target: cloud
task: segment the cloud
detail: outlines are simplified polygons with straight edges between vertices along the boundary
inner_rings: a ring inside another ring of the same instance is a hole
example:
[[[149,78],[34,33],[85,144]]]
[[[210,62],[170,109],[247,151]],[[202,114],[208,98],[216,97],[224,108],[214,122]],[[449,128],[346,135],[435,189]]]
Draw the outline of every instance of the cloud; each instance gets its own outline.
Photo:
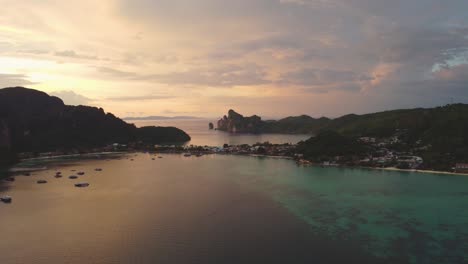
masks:
[[[35,84],[37,83],[33,82],[32,82],[28,80],[28,76],[27,76],[23,74],[4,74],[0,73],[0,87],[6,87],[25,86]]]
[[[247,96],[250,109],[268,107],[268,103],[289,104],[281,109],[288,112],[315,111],[373,111],[403,106],[427,106],[446,102],[450,96],[465,100],[468,96],[463,73],[468,60],[468,0],[451,0],[449,4],[440,0],[241,0],[234,1],[216,0],[113,0],[42,3],[32,0],[24,0],[2,5],[0,41],[1,64],[4,72],[29,74],[41,82],[41,86],[51,90],[73,83],[75,92],[94,90],[92,94],[100,98],[108,98],[109,94],[130,96],[116,97],[116,103],[102,101],[110,111],[138,111],[124,108],[146,108],[145,112],[161,111],[174,108],[185,111],[203,109],[210,104],[218,105],[216,95],[238,98]],[[16,84],[29,84],[28,75],[1,76],[1,80]],[[244,107],[246,99],[229,101],[233,108]],[[172,101],[164,95],[181,94],[185,94]],[[60,60],[74,62],[66,65],[57,65]],[[156,106],[149,100],[160,100]],[[146,99],[146,104],[133,104]],[[294,102],[301,99],[302,107]],[[185,103],[194,100],[188,108]],[[295,99],[283,99],[289,95]],[[81,16],[86,11],[86,20]]]
[[[106,75],[107,77],[122,78],[127,79],[138,78],[139,75],[135,73],[127,71],[124,71],[107,67],[101,66],[103,67],[96,67],[98,73]]]
[[[459,64],[461,65],[451,66],[453,67],[448,66],[444,67],[433,73],[433,77],[437,80],[443,80],[453,82],[462,82],[466,84],[468,87],[468,64]]]
[[[346,70],[322,69],[305,68],[298,71],[292,72],[286,75],[286,82],[307,86],[312,85],[321,85],[333,83],[338,82],[345,82],[356,81],[359,79],[359,75],[352,71]]]
[[[175,72],[164,74],[155,74],[141,77],[144,79],[149,79],[168,84],[192,85],[197,86],[227,87],[238,86],[260,85],[271,82],[266,79],[266,72],[258,65],[251,64],[249,65],[224,65],[206,68],[187,70],[189,71]]]
[[[18,50],[17,53],[24,54],[29,54],[38,55],[49,54],[49,51],[45,50],[37,49],[31,49],[27,50]]]
[[[259,66],[254,64],[238,65],[231,64],[229,65],[216,65],[209,67],[194,68],[190,70],[160,74],[141,74],[104,67],[99,67],[97,70],[101,73],[114,78],[122,78],[137,81],[151,81],[165,84],[176,85],[204,86],[219,87],[245,86],[252,85],[260,85],[272,82],[267,79],[265,70]]]
[[[296,71],[290,72],[284,75],[280,83],[284,85],[295,85],[302,86],[304,91],[308,93],[326,93],[332,91],[359,92],[362,88],[362,85],[374,80],[374,77],[363,74],[359,74],[349,70],[318,69],[310,68],[305,68]]]
[[[78,53],[73,50],[64,50],[62,51],[57,51],[53,54],[56,56],[61,57],[65,57],[79,59],[93,60],[97,60],[100,59],[96,56],[94,56]]]
[[[113,97],[109,97],[104,100],[115,101],[149,101],[166,99],[170,99],[175,98],[175,96],[163,95],[147,95],[143,96],[127,96]]]
[[[293,4],[301,6],[306,6],[315,8],[332,7],[336,7],[342,4],[340,1],[336,0],[278,0],[281,2],[279,3],[288,4]]]
[[[51,96],[55,96],[61,98],[64,102],[65,104],[70,105],[87,105],[94,101],[94,100],[82,95],[78,94],[73,91],[69,90],[60,90],[62,91],[58,91],[50,93]]]

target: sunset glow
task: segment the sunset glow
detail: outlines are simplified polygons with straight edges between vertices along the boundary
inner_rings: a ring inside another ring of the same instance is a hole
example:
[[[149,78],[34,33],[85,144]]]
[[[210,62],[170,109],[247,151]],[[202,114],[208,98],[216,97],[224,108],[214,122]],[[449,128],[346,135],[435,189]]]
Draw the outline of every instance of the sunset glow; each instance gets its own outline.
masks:
[[[259,114],[272,117],[303,114],[334,117],[347,113],[364,113],[396,108],[425,107],[447,104],[455,98],[459,102],[468,102],[467,72],[468,28],[468,2],[460,0],[447,2],[435,0],[394,1],[370,0],[264,0],[216,1],[164,0],[40,1],[28,0],[22,1],[0,0],[2,8],[0,19],[0,87],[24,86],[41,90],[61,97],[66,103],[95,105],[121,116],[168,115],[219,116],[230,108],[239,109],[246,114]]]

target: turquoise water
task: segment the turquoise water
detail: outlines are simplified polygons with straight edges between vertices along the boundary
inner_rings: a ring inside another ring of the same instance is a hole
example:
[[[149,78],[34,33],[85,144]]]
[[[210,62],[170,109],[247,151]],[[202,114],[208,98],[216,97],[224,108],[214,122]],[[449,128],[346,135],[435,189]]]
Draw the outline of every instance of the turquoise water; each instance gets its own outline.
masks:
[[[15,199],[12,204],[0,204],[1,228],[0,263],[83,263],[81,253],[86,252],[87,263],[373,263],[380,261],[388,263],[468,263],[468,176],[462,176],[339,168],[299,167],[292,161],[279,159],[216,155],[186,158],[180,155],[164,155],[163,159],[152,160],[153,155],[141,153],[119,159],[103,160],[72,160],[34,164],[46,168],[34,172],[30,177],[18,175],[15,182],[0,184],[0,195],[9,194]],[[56,169],[70,174],[72,169],[87,171],[81,179],[91,183],[90,188],[80,189],[74,188],[70,180],[52,178]],[[40,178],[48,179],[48,184],[38,186],[35,182]],[[94,172],[95,167],[103,168],[103,172]]]
[[[461,176],[351,169],[306,167],[308,168],[292,167],[288,161],[279,160],[274,162],[267,160],[259,163],[268,167],[268,173],[259,173],[258,168],[239,168],[239,182],[252,188],[266,193],[273,199],[279,202],[296,216],[308,223],[313,232],[325,234],[336,239],[357,242],[369,252],[378,257],[413,263],[463,263],[468,261],[468,176]]]

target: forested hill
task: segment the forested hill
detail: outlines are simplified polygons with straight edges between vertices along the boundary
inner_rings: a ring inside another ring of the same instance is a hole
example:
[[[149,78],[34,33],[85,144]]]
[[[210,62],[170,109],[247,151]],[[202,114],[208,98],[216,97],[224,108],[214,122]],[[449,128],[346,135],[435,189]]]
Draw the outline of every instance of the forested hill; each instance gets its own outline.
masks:
[[[38,152],[99,147],[114,143],[127,143],[135,141],[143,141],[156,144],[166,142],[184,142],[191,139],[183,130],[175,128],[152,127],[148,128],[136,128],[133,124],[129,124],[100,108],[84,106],[73,106],[65,105],[61,99],[36,90],[18,87],[0,89],[0,158],[8,156],[12,153],[25,152]]]
[[[453,104],[440,107],[426,109],[422,108],[402,110],[397,110],[361,115],[350,114],[335,119],[321,118],[317,119],[307,116],[290,117],[274,121],[263,121],[260,117],[250,118],[243,118],[242,115],[237,114],[235,119],[230,119],[231,114],[219,121],[225,126],[220,130],[241,132],[272,133],[309,133],[317,136],[299,144],[299,151],[305,153],[307,157],[315,158],[325,155],[333,156],[348,155],[352,156],[357,153],[366,154],[367,149],[362,147],[362,144],[358,143],[362,137],[373,138],[378,142],[397,142],[391,145],[392,150],[401,152],[417,154],[423,157],[428,168],[447,170],[456,163],[463,163],[468,162],[468,104]]]
[[[230,113],[218,122],[218,129],[224,131],[242,133],[304,133],[317,134],[322,131],[332,130],[345,135],[358,137],[362,136],[385,137],[393,135],[396,130],[405,130],[410,137],[425,139],[444,136],[451,137],[455,136],[458,137],[466,134],[468,127],[468,105],[464,104],[453,104],[447,106],[432,108],[422,108],[402,110],[395,110],[362,115],[350,114],[334,119],[324,117],[320,118],[315,118],[305,115],[293,117],[288,117],[280,120],[264,121],[259,116],[248,117],[244,117],[232,110],[228,111]]]

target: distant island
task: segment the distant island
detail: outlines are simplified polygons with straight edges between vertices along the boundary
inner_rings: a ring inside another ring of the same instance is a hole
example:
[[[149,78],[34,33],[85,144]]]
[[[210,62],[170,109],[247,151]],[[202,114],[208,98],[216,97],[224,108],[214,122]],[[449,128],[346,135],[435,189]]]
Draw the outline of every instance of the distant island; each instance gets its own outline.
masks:
[[[262,120],[262,118],[256,115],[245,117],[233,110],[229,110],[227,115],[226,115],[217,122],[217,130],[233,133],[276,133],[299,134],[308,134],[317,132],[323,126],[331,120],[327,118],[323,118],[315,119],[309,116],[305,115],[293,117],[289,117],[278,120]]]
[[[440,107],[397,110],[361,115],[351,114],[333,119],[324,117],[314,118],[305,115],[293,117],[289,117],[275,121],[264,121],[258,116],[245,117],[232,110],[218,122],[218,130],[234,133],[308,133],[314,136],[307,140],[299,143],[294,152],[301,155],[306,160],[320,163],[325,162],[354,165],[363,164],[375,167],[401,166],[403,168],[415,168],[432,169],[444,171],[453,171],[456,167],[468,163],[468,104],[452,104]],[[406,161],[400,158],[405,157]]]
[[[95,148],[101,148],[114,144],[138,146],[165,143],[182,143],[190,140],[190,136],[180,129],[173,127],[147,127],[137,128],[133,124],[129,124],[100,108],[85,106],[73,106],[65,105],[61,99],[36,90],[18,87],[0,89],[0,162],[4,163],[15,159],[21,153],[40,153],[44,152],[73,153],[86,152]]]

